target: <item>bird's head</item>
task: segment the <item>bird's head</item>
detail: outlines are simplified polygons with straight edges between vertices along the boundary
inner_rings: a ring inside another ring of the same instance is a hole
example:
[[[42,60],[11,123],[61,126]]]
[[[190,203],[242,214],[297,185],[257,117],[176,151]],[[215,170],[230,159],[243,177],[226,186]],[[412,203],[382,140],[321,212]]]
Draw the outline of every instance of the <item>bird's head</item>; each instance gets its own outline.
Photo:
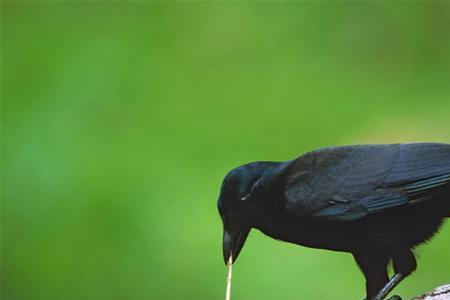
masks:
[[[258,181],[264,173],[267,167],[266,163],[251,163],[234,169],[227,174],[223,181],[218,202],[218,208],[223,224],[223,254],[226,265],[231,254],[232,256],[232,262],[236,260],[245,242],[251,228],[252,224],[251,220],[257,204],[257,200],[254,191]]]

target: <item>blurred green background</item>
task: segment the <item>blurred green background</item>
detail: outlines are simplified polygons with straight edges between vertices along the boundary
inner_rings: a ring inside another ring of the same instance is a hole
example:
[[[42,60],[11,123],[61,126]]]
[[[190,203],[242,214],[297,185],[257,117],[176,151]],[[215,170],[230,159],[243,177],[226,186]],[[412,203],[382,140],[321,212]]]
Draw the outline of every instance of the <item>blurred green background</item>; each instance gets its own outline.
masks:
[[[286,160],[317,147],[342,144],[411,141],[450,141],[450,2],[214,2],[2,2],[1,6],[2,178],[1,295],[4,300],[65,299],[223,299],[226,273],[221,254],[221,224],[215,207],[219,186],[228,169],[255,160]],[[253,231],[234,269],[232,299],[363,299],[364,281],[350,255],[304,248],[272,240]],[[428,246],[418,250],[420,268],[395,291],[408,298],[450,280],[450,222]]]

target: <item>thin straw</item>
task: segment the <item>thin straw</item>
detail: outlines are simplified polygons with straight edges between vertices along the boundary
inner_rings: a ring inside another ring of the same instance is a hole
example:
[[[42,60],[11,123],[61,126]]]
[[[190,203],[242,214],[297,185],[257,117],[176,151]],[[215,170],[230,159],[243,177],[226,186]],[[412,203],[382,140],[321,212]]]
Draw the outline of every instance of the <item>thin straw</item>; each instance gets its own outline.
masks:
[[[227,263],[227,269],[228,267],[227,274],[226,292],[225,300],[230,300],[231,298],[231,288],[232,270],[232,256],[231,254]]]

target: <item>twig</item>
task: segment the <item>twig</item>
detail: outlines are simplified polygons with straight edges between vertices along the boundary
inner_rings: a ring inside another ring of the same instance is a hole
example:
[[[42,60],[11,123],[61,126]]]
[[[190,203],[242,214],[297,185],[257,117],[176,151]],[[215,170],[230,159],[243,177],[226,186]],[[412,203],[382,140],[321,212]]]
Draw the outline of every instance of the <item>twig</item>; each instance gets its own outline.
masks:
[[[227,274],[226,292],[225,300],[230,300],[231,298],[231,288],[232,270],[232,256],[231,254],[227,263],[227,269],[228,267]]]

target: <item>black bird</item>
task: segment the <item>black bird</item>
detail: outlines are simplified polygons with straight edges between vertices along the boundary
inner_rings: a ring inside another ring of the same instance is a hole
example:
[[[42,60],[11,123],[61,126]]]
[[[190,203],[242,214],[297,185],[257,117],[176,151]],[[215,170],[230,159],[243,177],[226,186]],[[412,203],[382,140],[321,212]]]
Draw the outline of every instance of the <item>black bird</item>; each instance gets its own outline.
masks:
[[[235,168],[226,175],[221,188],[218,206],[224,229],[223,242],[223,255],[226,264],[231,254],[234,263],[242,249],[249,231],[254,228],[275,239],[310,247],[351,253],[366,279],[366,299],[381,300],[402,280],[416,269],[416,260],[412,250],[418,245],[430,239],[438,230],[445,218],[450,217],[450,144],[416,143],[412,144],[362,145],[325,148],[313,151],[288,162],[254,162]],[[396,273],[392,278],[388,278],[387,267],[390,260]]]

